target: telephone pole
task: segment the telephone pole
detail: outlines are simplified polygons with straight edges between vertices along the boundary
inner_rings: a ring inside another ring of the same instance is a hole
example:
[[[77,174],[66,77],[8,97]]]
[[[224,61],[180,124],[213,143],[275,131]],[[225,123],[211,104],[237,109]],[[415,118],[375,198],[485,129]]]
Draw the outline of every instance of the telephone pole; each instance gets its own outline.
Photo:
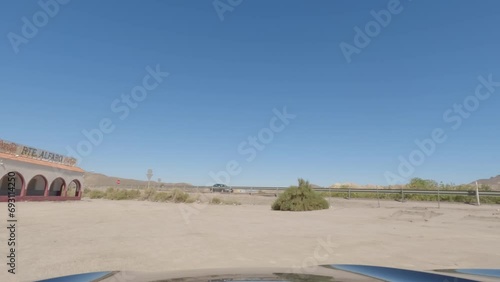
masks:
[[[150,185],[150,181],[153,175],[153,173],[152,169],[148,169],[146,176],[147,176],[148,180],[148,184],[147,188],[149,189]]]

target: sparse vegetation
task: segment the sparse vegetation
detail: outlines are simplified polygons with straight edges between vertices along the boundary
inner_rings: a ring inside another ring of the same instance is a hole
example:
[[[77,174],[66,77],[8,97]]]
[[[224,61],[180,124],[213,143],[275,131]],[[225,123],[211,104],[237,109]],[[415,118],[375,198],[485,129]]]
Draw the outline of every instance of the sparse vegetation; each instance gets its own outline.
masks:
[[[272,205],[272,210],[302,211],[328,208],[328,203],[324,198],[331,197],[361,199],[370,199],[397,200],[401,200],[401,193],[393,193],[389,194],[385,193],[370,193],[356,192],[356,189],[351,189],[351,193],[337,191],[332,187],[330,192],[316,192],[312,190],[310,183],[299,178],[299,186],[293,186],[282,192]],[[158,191],[154,188],[149,188],[140,190],[120,189],[110,187],[104,191],[85,188],[83,196],[87,198],[94,199],[125,200],[138,200],[159,202],[192,203],[196,202],[200,200],[200,195],[189,194],[180,189],[174,189],[170,191]],[[408,194],[404,190],[437,190],[438,186],[442,191],[454,190],[459,191],[470,191],[470,195],[440,195],[440,201],[445,202],[476,203],[475,189],[475,185],[466,184],[462,185],[446,184],[439,184],[435,181],[417,178],[414,178],[403,188],[404,200],[415,201],[437,201],[437,195]],[[241,205],[240,201],[229,199],[224,199],[215,197],[209,200],[209,204],[220,205]],[[488,204],[500,204],[500,197],[488,196],[480,196],[481,203]],[[480,186],[480,191],[491,191],[491,187],[484,184]],[[261,190],[259,195],[266,195]]]
[[[199,200],[199,196],[194,197],[193,198],[190,194],[188,198],[185,202],[186,203],[193,203],[198,201]]]
[[[213,197],[209,202],[209,204],[220,205],[241,205],[241,203],[235,200],[231,200],[221,199],[217,197]]]
[[[66,193],[66,194],[68,197],[72,197],[76,196],[76,188],[69,188]]]
[[[145,189],[144,189],[142,194],[140,198],[142,200],[148,200],[153,201],[156,196],[157,193],[156,189],[152,188],[147,188]]]
[[[149,199],[150,201],[159,202],[167,202],[171,199],[171,195],[167,192],[155,192],[153,197]]]
[[[440,190],[449,190],[470,191],[475,190],[477,186],[470,184],[466,184],[456,185],[452,183],[450,184],[442,184],[444,183],[439,184],[436,181],[427,179],[417,178],[412,178],[406,186],[407,189],[422,190],[437,190],[439,186]],[[479,190],[484,191],[490,191],[492,190],[491,186],[484,184],[479,185]]]
[[[324,209],[328,209],[329,205],[327,201],[318,193],[312,190],[311,186],[309,182],[302,179],[298,179],[299,184],[298,188],[293,186],[284,191],[272,205],[272,210],[291,211],[308,211]]]
[[[102,199],[100,198],[111,200],[142,200],[158,202],[192,203],[197,200],[197,197],[192,197],[188,194],[179,189],[174,189],[173,191],[165,192],[159,192],[152,188],[146,189],[141,192],[140,190],[134,190],[118,189],[110,187],[106,191],[86,189],[85,196],[94,199]]]
[[[97,190],[91,190],[85,194],[86,196],[92,199],[97,199],[104,198],[106,194],[105,192]]]
[[[410,181],[406,186],[406,188],[410,189],[421,190],[434,190],[438,188],[438,184],[437,182],[433,180],[429,180],[418,178],[414,178],[410,180]]]
[[[139,198],[141,194],[139,190],[127,190],[121,189],[109,188],[105,191],[105,195],[104,197],[105,199],[114,200],[128,200],[139,199]]]
[[[176,203],[185,203],[189,198],[189,194],[179,189],[174,189],[171,193],[172,201]]]
[[[212,204],[221,204],[222,202],[222,200],[220,198],[216,197],[215,197],[211,199],[209,203]]]
[[[440,201],[447,202],[476,203],[476,197],[474,193],[476,189],[475,185],[465,184],[460,185],[450,184],[438,184],[437,181],[418,178],[413,178],[405,187],[405,189],[416,190],[435,190],[440,189],[443,191],[448,191],[452,190],[457,191],[470,191],[471,195],[440,195]],[[370,193],[356,192],[356,189],[351,189],[350,198],[355,198],[378,199],[376,198],[387,200],[401,200],[401,194],[399,193],[392,194],[380,193],[379,192],[378,197],[376,193]],[[403,191],[405,200],[416,201],[437,201],[437,195],[425,195],[404,193],[404,189]],[[335,192],[333,188],[331,192],[321,192],[322,197],[333,197],[348,198],[349,194],[345,192]],[[490,204],[500,204],[500,197],[482,196],[480,198],[481,203]],[[480,191],[491,191],[491,187],[487,185],[482,184],[479,188]]]
[[[188,193],[186,193],[179,189],[174,189],[173,191],[163,192],[155,192],[147,191],[145,192],[149,194],[148,199],[157,202],[171,202],[180,203],[193,202],[193,201]]]

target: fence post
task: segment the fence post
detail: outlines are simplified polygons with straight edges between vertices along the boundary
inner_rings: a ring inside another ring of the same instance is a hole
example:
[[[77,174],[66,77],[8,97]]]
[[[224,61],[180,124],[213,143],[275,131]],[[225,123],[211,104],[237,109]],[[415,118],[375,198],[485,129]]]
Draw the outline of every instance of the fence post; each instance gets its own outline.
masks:
[[[440,209],[440,189],[443,184],[441,183],[442,184],[438,185],[438,209]]]
[[[351,189],[349,186],[348,191],[348,199],[350,199],[351,193]]]
[[[401,188],[401,202],[403,203],[404,202],[404,198],[403,185]]]
[[[379,194],[379,190],[378,186],[376,186],[377,192],[378,207],[379,209],[380,207],[380,201]]]
[[[251,201],[252,205],[256,204],[254,203],[254,199],[252,195],[253,189],[253,187],[251,187],[250,192]]]
[[[331,186],[329,186],[329,204],[331,207],[331,200],[332,196],[331,191]]]
[[[480,202],[479,189],[478,183],[476,180],[476,193],[477,205],[480,206]]]

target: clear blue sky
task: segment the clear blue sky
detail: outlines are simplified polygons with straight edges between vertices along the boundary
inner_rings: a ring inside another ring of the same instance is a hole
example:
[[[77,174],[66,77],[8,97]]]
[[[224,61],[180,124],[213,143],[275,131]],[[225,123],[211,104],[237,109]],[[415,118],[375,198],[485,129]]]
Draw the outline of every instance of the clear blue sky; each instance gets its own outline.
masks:
[[[0,4],[0,113],[0,138],[66,154],[68,145],[74,148],[85,138],[81,131],[98,127],[102,118],[109,118],[115,127],[79,164],[82,168],[120,177],[144,179],[147,168],[154,169],[154,179],[161,178],[166,182],[187,182],[200,185],[214,182],[208,173],[225,170],[228,162],[235,159],[239,164],[242,172],[230,178],[230,185],[289,186],[300,176],[320,185],[344,182],[387,184],[384,172],[397,172],[400,156],[407,158],[416,148],[415,139],[429,138],[434,128],[442,128],[448,137],[421,165],[415,166],[411,177],[431,178],[439,181],[461,183],[500,174],[500,87],[454,130],[457,114],[453,113],[445,120],[442,115],[455,104],[462,104],[467,96],[474,95],[479,76],[492,75],[494,81],[500,81],[500,33],[499,1],[401,1],[399,14],[392,14],[390,23],[371,39],[369,44],[347,62],[339,46],[343,41],[354,46],[355,26],[363,28],[374,18],[369,11],[387,9],[388,1],[244,1],[220,19],[211,1],[73,1],[59,6],[59,11],[26,42],[18,44],[17,55],[7,34],[14,33],[22,37],[23,16],[33,23],[33,16],[43,9],[34,1],[5,1]],[[142,83],[146,66],[156,67],[171,74],[123,119],[111,109],[112,102]],[[240,154],[237,146],[269,125],[275,109],[285,108],[297,117],[249,162],[249,154]]]

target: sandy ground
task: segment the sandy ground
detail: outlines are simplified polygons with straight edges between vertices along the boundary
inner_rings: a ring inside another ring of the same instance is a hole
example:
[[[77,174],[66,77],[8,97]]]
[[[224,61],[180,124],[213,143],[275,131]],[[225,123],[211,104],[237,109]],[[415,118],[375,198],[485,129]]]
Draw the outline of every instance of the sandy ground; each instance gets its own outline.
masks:
[[[307,272],[311,264],[346,263],[382,265],[415,269],[431,269],[465,267],[500,267],[500,206],[476,206],[461,204],[441,204],[440,210],[435,203],[381,201],[381,208],[377,208],[377,201],[332,199],[332,208],[328,210],[296,213],[271,211],[268,205],[274,198],[251,196],[236,196],[245,204],[237,206],[222,206],[193,204],[187,205],[133,201],[83,200],[79,202],[34,202],[18,203],[17,244],[17,272],[15,276],[7,273],[5,254],[7,250],[7,228],[0,228],[2,262],[0,269],[0,281],[26,281],[76,273],[106,270],[128,270],[149,272],[232,267],[288,267],[296,271]],[[0,208],[7,214],[6,203],[1,203]],[[5,215],[2,223],[7,226]]]

